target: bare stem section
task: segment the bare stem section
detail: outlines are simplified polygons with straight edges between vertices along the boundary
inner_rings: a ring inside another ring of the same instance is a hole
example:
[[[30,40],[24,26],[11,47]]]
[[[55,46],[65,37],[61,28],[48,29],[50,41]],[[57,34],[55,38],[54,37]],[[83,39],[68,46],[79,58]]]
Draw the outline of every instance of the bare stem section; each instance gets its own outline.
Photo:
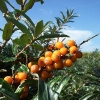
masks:
[[[100,35],[100,33],[98,34],[97,34],[87,39],[80,43],[78,47],[80,48],[81,45],[87,42],[97,36]]]

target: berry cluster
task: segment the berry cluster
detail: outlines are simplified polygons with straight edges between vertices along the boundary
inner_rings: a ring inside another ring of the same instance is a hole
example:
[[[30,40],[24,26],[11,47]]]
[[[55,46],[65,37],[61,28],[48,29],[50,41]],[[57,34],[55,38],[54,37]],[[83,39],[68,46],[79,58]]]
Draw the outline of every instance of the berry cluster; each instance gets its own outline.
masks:
[[[75,41],[73,40],[68,40],[66,44],[63,44],[65,43],[58,41],[60,42],[57,42],[54,44],[49,45],[47,49],[44,53],[44,55],[39,58],[38,61],[32,62],[32,61],[27,64],[29,65],[27,65],[30,70],[31,73],[37,73],[41,78],[42,79],[45,81],[49,78],[51,78],[53,73],[52,74],[53,70],[59,70],[65,68],[63,67],[68,67],[72,66],[72,64],[78,59],[76,58],[81,58],[82,56],[82,52],[80,51],[79,50],[77,46]],[[13,84],[11,85],[16,84],[14,85],[18,84],[18,85],[22,83],[23,82],[28,79],[28,74],[24,72],[17,72],[17,73],[13,75],[15,76],[7,76],[3,79],[10,84]],[[28,93],[29,86],[27,85],[25,85],[23,90],[20,96],[20,98],[22,98],[27,97]]]
[[[72,66],[73,62],[74,62],[78,59],[76,58],[81,58],[82,56],[82,52],[80,51],[79,50],[77,46],[75,41],[73,40],[68,40],[65,46],[64,43],[59,41],[60,42],[57,42],[54,44],[48,46],[48,50],[46,52],[45,50],[44,56],[41,56],[36,63],[30,62],[29,61],[28,66],[31,72],[34,73],[38,73],[39,75],[44,81],[49,78],[52,77],[52,72],[53,70],[57,70],[61,69],[65,67],[69,67]]]

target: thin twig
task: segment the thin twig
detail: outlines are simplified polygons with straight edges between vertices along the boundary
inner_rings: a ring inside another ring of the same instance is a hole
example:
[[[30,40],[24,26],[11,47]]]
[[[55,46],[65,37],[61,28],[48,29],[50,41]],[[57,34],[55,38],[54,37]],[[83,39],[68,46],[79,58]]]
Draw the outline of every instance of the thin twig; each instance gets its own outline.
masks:
[[[21,54],[28,48],[32,45],[31,44],[37,39],[34,38],[31,42],[31,43],[26,45],[15,57],[18,58],[20,55]]]
[[[85,40],[79,44],[78,48],[80,48],[80,46],[86,42],[87,42],[97,36],[100,35],[100,33],[98,34],[97,34]]]

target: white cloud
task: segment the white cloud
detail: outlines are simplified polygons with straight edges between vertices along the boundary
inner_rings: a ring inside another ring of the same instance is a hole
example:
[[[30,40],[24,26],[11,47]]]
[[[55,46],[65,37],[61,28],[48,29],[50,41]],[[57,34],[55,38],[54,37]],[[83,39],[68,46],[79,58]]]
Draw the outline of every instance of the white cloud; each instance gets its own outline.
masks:
[[[64,42],[66,43],[67,40],[72,39],[76,41],[77,45],[78,45],[83,42],[83,41],[88,39],[89,38],[93,36],[93,33],[91,31],[85,30],[72,30],[68,29],[67,31],[67,29],[63,29],[63,33],[70,36],[70,37],[65,39]],[[92,40],[88,40],[90,41],[83,43],[85,44],[82,44],[80,48],[81,50],[82,51],[87,52],[94,51],[96,48],[96,46],[94,45]]]
[[[47,15],[52,15],[54,13],[50,10],[44,9],[40,9],[40,10],[44,15],[49,16]]]

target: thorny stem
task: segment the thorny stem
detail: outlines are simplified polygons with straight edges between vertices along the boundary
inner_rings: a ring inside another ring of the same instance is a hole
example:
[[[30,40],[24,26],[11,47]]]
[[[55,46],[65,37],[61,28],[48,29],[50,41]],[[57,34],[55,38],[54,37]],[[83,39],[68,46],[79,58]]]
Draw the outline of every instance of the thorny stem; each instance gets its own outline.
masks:
[[[86,42],[87,42],[97,36],[100,35],[100,33],[98,34],[97,34],[85,40],[79,44],[78,48],[80,48],[80,46]]]

